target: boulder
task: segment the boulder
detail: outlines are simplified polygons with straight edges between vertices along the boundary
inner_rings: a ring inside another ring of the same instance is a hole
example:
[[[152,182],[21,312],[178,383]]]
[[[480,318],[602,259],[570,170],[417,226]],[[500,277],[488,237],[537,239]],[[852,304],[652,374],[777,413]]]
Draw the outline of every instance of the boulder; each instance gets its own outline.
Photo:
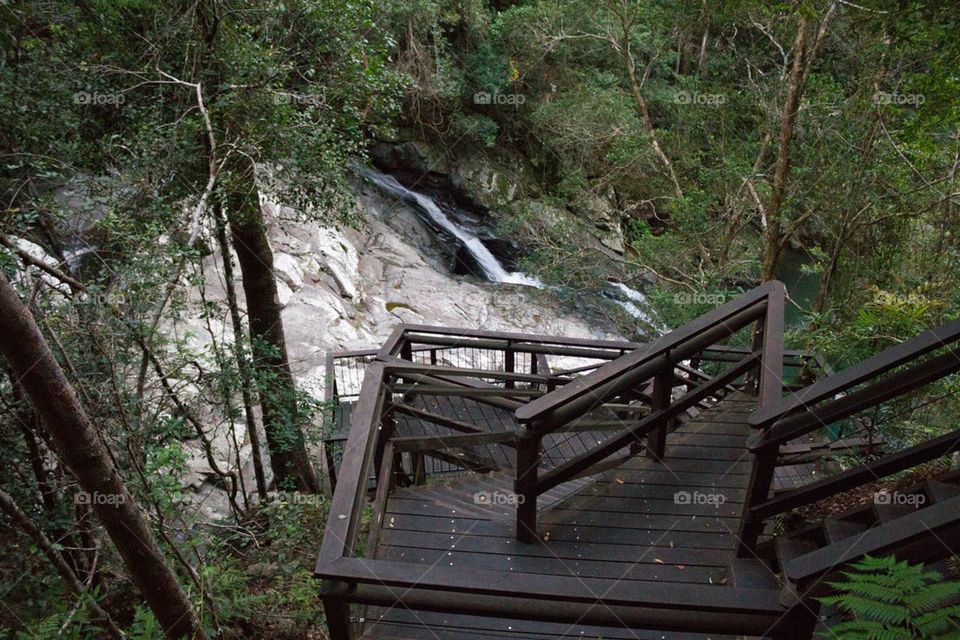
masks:
[[[274,256],[274,271],[281,281],[285,284],[293,291],[297,291],[303,286],[304,278],[304,272],[298,259],[290,254],[282,253],[276,253]]]
[[[419,174],[435,173],[446,174],[450,172],[449,164],[441,151],[437,150],[432,146],[420,141],[408,141],[397,143],[384,143],[374,146],[370,152],[371,160],[375,166],[383,171],[391,173],[401,171]]]
[[[458,156],[452,165],[449,177],[450,184],[460,198],[480,207],[495,211],[523,196],[535,195],[535,190],[529,182],[523,161],[518,157],[506,154],[496,161],[481,153],[468,151]]]

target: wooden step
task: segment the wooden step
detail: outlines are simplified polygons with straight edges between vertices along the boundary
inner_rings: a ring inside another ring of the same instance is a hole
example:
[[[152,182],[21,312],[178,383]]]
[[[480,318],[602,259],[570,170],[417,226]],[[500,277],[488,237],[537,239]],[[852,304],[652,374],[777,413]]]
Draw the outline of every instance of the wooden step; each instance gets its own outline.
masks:
[[[780,585],[775,575],[767,565],[760,560],[749,558],[733,558],[730,563],[731,581],[732,585],[739,588],[754,589],[764,589],[779,590]]]
[[[930,480],[925,485],[924,492],[930,502],[935,503],[955,497],[960,495],[960,487],[952,483],[941,482],[937,480]]]
[[[816,543],[806,540],[787,538],[778,538],[775,543],[777,560],[782,573],[785,569],[786,565],[793,560],[797,558],[817,550],[819,547]]]
[[[917,510],[917,506],[912,504],[875,503],[873,507],[880,523],[886,523],[912,513]]]
[[[846,539],[858,536],[871,527],[867,524],[857,521],[838,518],[827,518],[823,524],[823,528],[827,542],[831,544]]]

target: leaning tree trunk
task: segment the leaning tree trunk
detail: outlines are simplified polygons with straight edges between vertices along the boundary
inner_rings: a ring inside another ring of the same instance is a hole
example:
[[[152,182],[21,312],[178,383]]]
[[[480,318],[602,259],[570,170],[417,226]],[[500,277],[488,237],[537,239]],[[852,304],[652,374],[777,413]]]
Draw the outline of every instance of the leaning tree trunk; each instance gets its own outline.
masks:
[[[251,345],[264,426],[272,469],[278,485],[294,486],[300,491],[316,493],[320,491],[319,481],[307,454],[295,386],[288,359],[273,264],[273,254],[269,244],[256,188],[253,162],[242,157],[231,166],[225,200],[232,241],[238,259],[246,302]]]
[[[34,319],[4,276],[0,273],[0,349],[18,382],[25,389],[50,435],[59,456],[77,479],[81,489],[89,496],[94,510],[123,559],[131,577],[170,640],[205,638],[192,608],[171,570],[166,566],[161,552],[137,505],[112,462],[110,455],[80,403],[73,388],[49,348]]]
[[[807,18],[801,14],[796,37],[793,54],[794,58],[788,81],[787,94],[781,115],[777,156],[769,204],[767,208],[767,224],[763,236],[764,249],[762,261],[763,281],[776,280],[778,264],[782,248],[782,207],[785,196],[787,179],[790,172],[791,157],[790,151],[802,95],[802,80],[804,76],[804,64],[807,23]]]

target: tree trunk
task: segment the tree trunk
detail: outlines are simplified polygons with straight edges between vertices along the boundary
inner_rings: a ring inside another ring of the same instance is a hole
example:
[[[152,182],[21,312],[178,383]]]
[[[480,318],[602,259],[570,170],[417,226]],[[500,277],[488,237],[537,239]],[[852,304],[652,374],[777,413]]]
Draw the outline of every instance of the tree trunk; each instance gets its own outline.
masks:
[[[46,556],[63,580],[68,590],[80,600],[87,598],[87,589],[82,583],[73,569],[58,550],[54,544],[33,521],[15,503],[10,495],[0,489],[0,512],[6,513],[16,527],[29,537],[40,551]],[[88,604],[96,615],[105,625],[110,636],[118,640],[122,640],[125,636],[110,616],[91,596]]]
[[[791,144],[795,129],[797,115],[800,107],[804,85],[818,51],[827,34],[830,22],[836,11],[838,1],[834,0],[828,7],[823,17],[819,28],[809,48],[807,42],[808,19],[804,14],[800,14],[794,46],[794,57],[788,81],[787,95],[781,116],[778,149],[770,201],[767,211],[767,224],[763,233],[764,249],[762,264],[764,281],[776,279],[779,258],[788,237],[783,235],[782,210],[791,163]]]
[[[271,250],[267,236],[256,187],[253,162],[247,158],[240,158],[233,163],[226,196],[227,213],[234,249],[237,254],[246,301],[251,345],[264,426],[273,473],[278,485],[290,485],[303,492],[319,493],[320,484],[306,451],[304,434],[301,428],[296,389],[288,360]]]
[[[242,323],[234,285],[233,265],[226,233],[226,225],[219,203],[214,203],[214,210],[217,241],[222,258],[227,301],[232,323],[234,340],[233,351],[240,378],[241,395],[248,435],[251,446],[251,453],[258,495],[261,500],[267,500],[267,491],[260,447],[260,439],[253,408],[253,392],[252,377],[244,346]]]
[[[773,280],[777,278],[777,268],[782,246],[782,206],[786,189],[786,183],[790,170],[790,149],[802,95],[802,80],[804,76],[806,34],[808,22],[806,16],[800,15],[793,53],[794,57],[788,81],[787,93],[780,120],[778,148],[771,195],[767,211],[767,225],[763,233],[764,251],[762,263],[763,281]]]
[[[682,198],[683,193],[673,167],[672,162],[660,146],[647,105],[642,93],[639,80],[636,75],[636,65],[625,37],[624,52],[623,54],[626,68],[631,86],[631,90],[637,111],[645,131],[649,137],[651,146],[655,154],[664,166],[674,187],[676,196]]]
[[[166,565],[160,550],[138,507],[113,464],[110,456],[51,351],[32,316],[4,276],[0,277],[0,348],[12,371],[31,399],[53,442],[57,453],[76,478],[122,558],[132,578],[170,640],[205,638],[191,607],[172,571]]]

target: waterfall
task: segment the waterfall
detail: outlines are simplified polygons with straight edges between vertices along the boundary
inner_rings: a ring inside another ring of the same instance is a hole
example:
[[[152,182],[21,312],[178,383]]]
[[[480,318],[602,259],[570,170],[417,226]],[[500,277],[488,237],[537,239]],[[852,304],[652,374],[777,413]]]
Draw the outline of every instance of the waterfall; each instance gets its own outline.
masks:
[[[406,188],[393,177],[363,167],[360,172],[363,177],[369,180],[386,192],[414,206],[430,218],[430,220],[446,232],[460,241],[481,268],[486,279],[494,282],[514,284],[543,288],[545,286],[538,279],[519,272],[508,272],[478,237],[449,218],[432,199],[425,195]]]
[[[613,298],[615,302],[627,311],[632,316],[649,324],[653,324],[649,316],[644,310],[646,304],[645,297],[642,293],[631,288],[621,282],[611,281],[608,283],[616,290],[624,295],[626,299],[620,299],[619,296]]]

